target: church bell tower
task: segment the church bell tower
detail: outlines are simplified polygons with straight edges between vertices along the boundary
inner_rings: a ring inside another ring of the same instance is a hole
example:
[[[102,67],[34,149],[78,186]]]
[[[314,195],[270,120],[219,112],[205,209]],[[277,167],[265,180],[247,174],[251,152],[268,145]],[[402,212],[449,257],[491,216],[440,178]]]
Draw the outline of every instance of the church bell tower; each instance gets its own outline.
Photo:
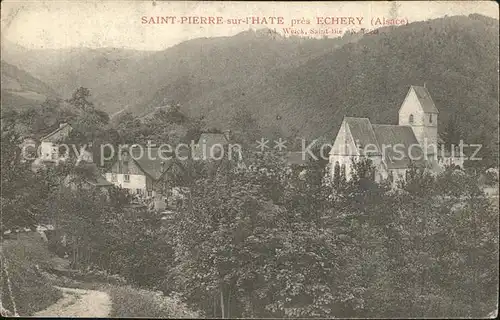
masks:
[[[399,112],[399,125],[403,125],[411,127],[422,149],[427,148],[427,154],[434,154],[438,149],[438,111],[424,83],[424,86],[411,86],[404,101],[401,106]]]

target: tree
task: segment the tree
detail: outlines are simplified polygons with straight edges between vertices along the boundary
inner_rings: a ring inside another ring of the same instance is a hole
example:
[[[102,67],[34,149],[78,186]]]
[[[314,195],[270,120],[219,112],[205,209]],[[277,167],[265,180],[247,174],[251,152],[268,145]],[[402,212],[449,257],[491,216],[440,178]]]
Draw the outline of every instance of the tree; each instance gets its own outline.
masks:
[[[123,198],[113,196],[106,200],[93,190],[74,192],[66,190],[52,193],[47,211],[55,215],[58,225],[72,237],[74,267],[97,266],[109,272],[119,273],[132,282],[167,291],[178,291],[186,302],[204,311],[207,317],[386,317],[433,317],[460,316],[475,317],[490,312],[496,304],[498,273],[498,214],[477,184],[477,177],[449,169],[435,177],[413,165],[398,190],[391,190],[387,184],[374,182],[372,162],[366,159],[353,163],[351,178],[335,186],[324,186],[316,178],[315,164],[310,164],[307,175],[299,177],[287,169],[281,156],[270,153],[255,153],[246,157],[247,169],[235,170],[235,163],[221,165],[210,175],[200,174],[187,181],[187,199],[166,224],[162,224],[159,216],[142,209],[130,209]]]
[[[93,103],[89,101],[91,94],[89,88],[80,87],[73,93],[71,98],[67,100],[67,102],[83,111],[93,111],[94,107]]]
[[[351,263],[353,256],[350,252],[355,246],[343,250],[344,238],[340,243],[338,235],[347,233],[346,225],[324,223],[323,219],[332,220],[334,213],[324,207],[330,199],[327,192],[317,194],[304,192],[313,186],[308,179],[297,181],[283,165],[283,161],[270,154],[255,154],[247,171],[218,171],[214,177],[198,179],[190,188],[190,200],[168,226],[176,256],[177,265],[174,269],[174,278],[183,292],[184,298],[214,317],[299,317],[332,316],[338,314],[351,314],[362,305],[361,294],[363,290],[356,281],[356,276],[351,274],[355,266]],[[341,284],[342,279],[348,279],[346,283]]]
[[[451,115],[448,120],[448,122],[446,127],[444,136],[445,146],[449,148],[452,146],[458,146],[460,142],[461,136],[461,132],[456,115]]]
[[[15,129],[16,120],[18,116],[17,111],[2,118],[1,131],[2,131],[1,142],[1,207],[2,217],[1,232],[14,228],[34,227],[38,220],[38,215],[37,206],[40,200],[37,196],[40,185],[30,167],[30,162],[26,161],[23,157],[22,151],[20,147],[21,140]]]

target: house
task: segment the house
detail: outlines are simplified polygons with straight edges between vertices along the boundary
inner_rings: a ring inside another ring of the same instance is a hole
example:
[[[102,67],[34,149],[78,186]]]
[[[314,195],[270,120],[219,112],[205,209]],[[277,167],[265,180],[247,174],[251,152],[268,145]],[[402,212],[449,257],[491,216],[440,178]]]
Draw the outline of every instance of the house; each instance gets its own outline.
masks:
[[[181,184],[186,174],[184,165],[181,159],[187,158],[189,150],[179,148],[179,152],[185,150],[185,154],[178,155],[168,154],[160,148],[142,148],[141,146],[125,150],[119,155],[109,170],[106,174],[106,180],[110,182],[114,185],[127,190],[131,193],[143,198],[153,199],[155,202],[155,208],[160,209],[164,206],[165,199],[171,191],[172,187]]]
[[[206,132],[201,134],[197,142],[194,146],[192,156],[192,160],[219,160],[227,154],[228,150],[228,146],[231,140],[231,130],[227,130],[222,133],[212,133]]]
[[[83,161],[75,165],[74,172],[70,174],[65,178],[63,182],[65,186],[70,188],[73,190],[77,190],[81,188],[86,189],[99,188],[102,192],[115,185],[105,179],[105,178],[99,171],[96,164]]]
[[[331,178],[335,179],[343,175],[348,180],[352,174],[352,163],[364,158],[370,159],[375,168],[374,177],[377,182],[388,178],[393,184],[400,179],[404,179],[410,166],[414,166],[426,169],[434,173],[442,171],[445,165],[457,165],[463,168],[463,155],[459,152],[455,154],[443,152],[439,149],[441,145],[438,133],[438,111],[426,87],[416,86],[411,86],[399,110],[399,125],[377,124],[372,124],[368,118],[344,117],[343,121],[338,132],[329,155],[329,170]]]
[[[61,123],[58,128],[41,138],[40,151],[39,157],[44,161],[58,162],[58,161],[62,160],[68,156],[67,152],[70,152],[67,149],[65,154],[60,154],[60,143],[68,137],[70,133],[73,129],[69,124],[65,123]]]
[[[197,143],[193,147],[191,158],[194,162],[203,161],[209,175],[214,173],[223,168],[231,167],[235,164],[234,170],[245,170],[246,166],[243,160],[243,151],[240,144],[233,143],[230,129],[223,132],[225,133],[202,133]]]
[[[85,163],[93,163],[93,155],[89,148],[85,148],[69,143],[64,143],[73,131],[72,125],[65,123],[61,123],[58,128],[40,138],[40,143],[37,148],[37,158],[32,162],[31,166],[33,171],[37,171],[51,166],[58,165],[61,161],[65,161],[69,159],[71,155],[75,156],[77,165],[81,160]],[[31,138],[23,150],[27,155],[31,148],[37,144]],[[27,158],[31,160],[32,158]]]

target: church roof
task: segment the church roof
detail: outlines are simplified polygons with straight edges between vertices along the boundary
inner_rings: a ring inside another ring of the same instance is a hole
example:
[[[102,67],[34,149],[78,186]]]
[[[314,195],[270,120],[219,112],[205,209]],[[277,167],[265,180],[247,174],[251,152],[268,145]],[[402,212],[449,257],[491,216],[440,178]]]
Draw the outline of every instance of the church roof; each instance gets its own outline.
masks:
[[[420,103],[425,113],[439,113],[426,87],[420,86],[416,86],[412,85],[411,88],[413,88]]]
[[[410,126],[388,125],[372,124],[368,118],[363,118],[345,117],[344,120],[348,126],[352,137],[356,144],[361,155],[370,156],[383,156],[383,160],[388,169],[397,169],[408,168],[412,162],[415,166],[422,166],[426,165],[426,161],[424,153],[417,140],[411,127]]]
[[[378,143],[377,139],[373,130],[371,123],[368,118],[345,117],[344,120],[348,126],[351,133],[352,137],[355,142],[357,147],[360,148],[360,152],[365,152],[364,148],[368,145],[375,146],[379,151]],[[369,154],[379,154],[379,152],[370,148],[365,151],[373,151]]]
[[[407,126],[373,124],[372,127],[378,142],[381,152],[384,157],[384,161],[389,169],[408,168],[411,162],[418,166],[425,164],[424,154],[415,136],[411,127]]]

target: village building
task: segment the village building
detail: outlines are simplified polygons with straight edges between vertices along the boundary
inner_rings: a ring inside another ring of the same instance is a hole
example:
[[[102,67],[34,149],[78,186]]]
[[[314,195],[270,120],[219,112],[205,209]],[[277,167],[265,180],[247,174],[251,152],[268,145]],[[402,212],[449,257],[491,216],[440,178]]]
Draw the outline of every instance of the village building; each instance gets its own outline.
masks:
[[[73,155],[76,160],[76,164],[81,162],[86,163],[93,163],[93,153],[85,148],[70,144],[63,144],[64,141],[67,140],[73,130],[72,125],[65,123],[61,123],[56,129],[38,139],[39,143],[33,138],[25,139],[22,146],[22,150],[27,160],[33,160],[33,148],[36,148],[36,157],[31,165],[33,171],[37,171],[48,167],[56,165],[67,160]]]
[[[352,175],[352,163],[364,158],[370,159],[375,168],[374,177],[375,181],[380,181],[388,179],[395,185],[398,180],[404,179],[409,168],[413,166],[428,170],[432,173],[437,173],[442,171],[446,165],[453,165],[463,168],[464,156],[457,150],[443,150],[442,140],[438,134],[438,116],[439,112],[432,99],[429,92],[425,86],[411,86],[399,110],[399,125],[379,124],[372,124],[368,118],[344,117],[343,121],[338,132],[329,155],[329,170],[331,178],[335,179],[343,176],[348,180]]]
[[[81,161],[75,165],[73,172],[67,175],[63,181],[63,185],[75,191],[77,190],[84,189],[88,190],[91,189],[98,189],[103,192],[107,192],[110,187],[114,186],[112,182],[107,181],[104,177],[100,172],[96,164],[89,162],[85,161]]]
[[[197,142],[194,146],[192,154],[192,159],[196,161],[197,160],[219,160],[227,156],[229,150],[228,149],[231,139],[231,130],[227,130],[222,133],[214,133],[206,132],[201,134]]]
[[[104,193],[114,185],[106,180],[99,170],[97,166],[93,161],[93,153],[85,148],[69,144],[63,144],[69,137],[73,129],[71,125],[66,123],[61,123],[58,128],[40,138],[40,142],[37,149],[38,156],[31,164],[32,171],[44,170],[50,167],[55,166],[70,159],[74,159],[74,166],[72,172],[64,177],[61,186],[75,191],[83,189],[98,189]],[[33,139],[25,139],[25,147],[22,151],[33,151],[27,147],[33,148],[37,142]]]
[[[46,161],[57,162],[66,158],[68,155],[69,149],[63,155],[60,151],[60,143],[69,136],[70,132],[74,129],[69,124],[65,123],[61,123],[58,128],[51,132],[46,135],[40,139],[40,152],[39,156],[42,161]]]
[[[186,169],[181,159],[187,159],[189,155],[189,150],[180,148],[179,147],[178,152],[183,154],[169,154],[160,148],[148,148],[137,147],[127,149],[122,151],[106,174],[106,180],[116,186],[127,190],[138,197],[154,203],[154,208],[160,210],[165,208],[171,198],[176,198],[177,187],[182,183],[182,179],[186,178]]]
[[[203,161],[207,168],[207,171],[209,175],[216,172],[225,166],[231,166],[231,163],[236,164],[235,170],[246,170],[246,165],[243,159],[243,151],[240,145],[234,142],[232,137],[231,130],[226,130],[222,133],[214,133],[206,132],[201,134],[197,142],[193,147],[191,158],[194,162]]]

